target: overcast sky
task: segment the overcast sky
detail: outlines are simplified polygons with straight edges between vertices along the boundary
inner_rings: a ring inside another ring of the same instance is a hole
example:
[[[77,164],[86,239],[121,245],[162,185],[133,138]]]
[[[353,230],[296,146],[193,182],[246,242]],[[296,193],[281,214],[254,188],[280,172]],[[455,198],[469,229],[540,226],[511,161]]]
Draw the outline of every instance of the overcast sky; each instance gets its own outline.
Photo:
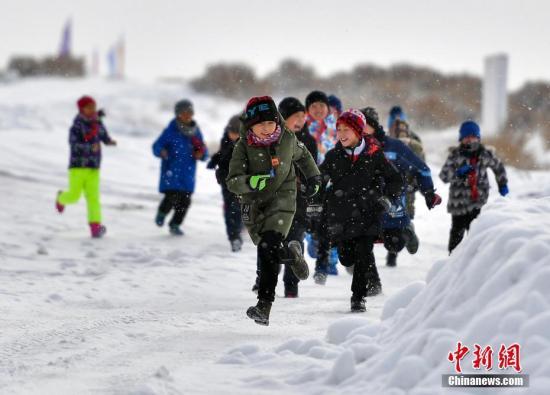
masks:
[[[223,61],[241,61],[251,64],[261,74],[273,69],[283,57],[295,57],[313,66],[322,75],[338,70],[350,70],[356,63],[369,62],[385,66],[397,62],[406,62],[433,67],[445,72],[469,72],[481,75],[483,71],[483,56],[504,51],[510,58],[509,86],[514,89],[528,80],[550,80],[550,1],[544,0],[376,0],[280,0],[276,1],[254,0],[85,0],[1,0],[0,5],[0,67],[4,67],[11,54],[43,55],[57,51],[64,22],[70,17],[74,24],[73,49],[75,53],[90,57],[95,47],[103,52],[121,35],[125,35],[127,50],[127,74],[132,77],[149,79],[161,76],[191,77],[200,74],[208,63]]]

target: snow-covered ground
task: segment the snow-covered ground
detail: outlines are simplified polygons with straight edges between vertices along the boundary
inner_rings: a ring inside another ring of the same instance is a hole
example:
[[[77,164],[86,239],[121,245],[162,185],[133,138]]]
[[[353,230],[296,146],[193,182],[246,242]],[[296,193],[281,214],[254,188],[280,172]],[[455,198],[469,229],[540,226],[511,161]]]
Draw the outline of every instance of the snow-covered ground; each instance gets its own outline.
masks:
[[[231,254],[224,230],[221,195],[213,173],[199,165],[197,189],[184,227],[185,237],[174,239],[152,222],[160,196],[157,191],[159,164],[149,150],[153,140],[171,118],[173,101],[191,94],[183,85],[95,80],[31,80],[0,86],[0,317],[0,394],[127,394],[388,393],[441,394],[441,375],[453,368],[446,360],[450,342],[462,341],[493,342],[501,338],[525,343],[525,371],[531,374],[532,389],[541,383],[548,386],[550,369],[539,351],[548,349],[550,293],[544,288],[548,283],[550,231],[550,173],[509,170],[511,195],[505,199],[494,196],[466,241],[449,260],[446,249],[450,219],[443,206],[429,212],[418,196],[416,228],[422,243],[416,256],[400,255],[397,269],[384,267],[385,251],[378,245],[375,252],[384,287],[384,295],[367,300],[368,313],[360,316],[348,314],[351,277],[342,269],[340,276],[330,277],[326,287],[316,286],[311,279],[300,284],[300,299],[276,299],[269,327],[260,327],[246,318],[245,309],[256,301],[250,289],[255,275],[255,250],[248,238],[241,254]],[[75,99],[83,93],[93,94],[108,113],[106,123],[119,147],[105,147],[102,174],[102,201],[108,236],[100,241],[89,239],[83,201],[58,216],[53,207],[55,193],[66,186],[67,132],[75,112]],[[215,145],[229,116],[237,112],[241,104],[193,94],[197,118],[208,141]],[[455,144],[456,130],[423,134],[432,170],[437,174],[449,144]],[[447,188],[435,180],[445,202]]]

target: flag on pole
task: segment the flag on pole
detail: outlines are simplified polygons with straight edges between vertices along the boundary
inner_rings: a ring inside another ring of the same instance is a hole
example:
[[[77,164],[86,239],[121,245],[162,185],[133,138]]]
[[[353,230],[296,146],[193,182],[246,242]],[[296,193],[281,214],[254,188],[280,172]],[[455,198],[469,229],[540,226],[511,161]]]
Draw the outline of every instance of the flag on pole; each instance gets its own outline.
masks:
[[[71,55],[72,37],[72,23],[71,19],[68,19],[64,27],[62,34],[61,40],[61,44],[59,50],[59,57],[68,57]]]
[[[107,57],[107,61],[109,69],[109,76],[113,78],[124,78],[125,54],[125,45],[124,38],[121,38],[110,48]]]

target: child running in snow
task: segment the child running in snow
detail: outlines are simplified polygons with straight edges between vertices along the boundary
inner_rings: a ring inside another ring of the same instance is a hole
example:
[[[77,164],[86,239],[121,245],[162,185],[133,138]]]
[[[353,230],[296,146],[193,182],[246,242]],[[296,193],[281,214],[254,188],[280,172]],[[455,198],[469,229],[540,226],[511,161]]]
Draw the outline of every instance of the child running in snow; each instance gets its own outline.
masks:
[[[330,112],[330,100],[324,92],[320,91],[313,91],[306,96],[305,104],[307,115],[306,122],[309,132],[316,140],[318,147],[317,163],[322,165],[326,153],[335,146],[337,142],[336,133],[336,116]],[[326,218],[323,212],[318,217],[314,219],[315,224],[312,225],[312,230],[311,237],[308,237],[308,251],[310,255],[316,259],[315,272],[313,278],[317,284],[322,285],[326,283],[327,274],[338,275],[337,265],[338,261],[337,253],[331,248],[330,243],[326,234]]]
[[[179,236],[184,234],[180,228],[191,202],[191,197],[194,191],[195,186],[196,164],[197,160],[205,161],[208,156],[207,148],[203,141],[202,134],[197,123],[193,120],[194,112],[193,104],[188,100],[181,100],[175,104],[175,117],[154,143],[152,149],[155,156],[161,158],[161,173],[159,187],[159,191],[165,195],[159,206],[155,221],[159,228],[163,226],[167,215],[174,209],[174,213],[169,223],[169,230],[172,235]]]
[[[329,182],[333,185],[326,193],[327,229],[331,242],[337,245],[340,261],[345,267],[353,267],[351,312],[366,312],[365,299],[367,295],[368,275],[376,271],[373,246],[381,230],[380,217],[381,213],[389,208],[401,195],[403,184],[402,178],[396,169],[385,157],[380,145],[372,136],[364,134],[366,123],[364,115],[358,110],[351,109],[341,114],[337,122],[337,132],[338,142],[336,147],[327,152],[324,162],[320,167],[324,186]]]
[[[480,127],[474,121],[466,121],[461,126],[459,132],[459,146],[451,148],[449,155],[439,175],[442,181],[450,184],[450,190],[447,208],[452,217],[452,224],[448,246],[449,254],[455,249],[464,237],[465,231],[469,229],[471,223],[479,214],[482,208],[487,202],[490,188],[487,173],[488,167],[493,170],[501,197],[509,193],[507,176],[504,166],[498,157],[489,149],[481,144]]]
[[[116,141],[110,137],[101,119],[103,112],[97,112],[95,100],[89,96],[83,96],[77,102],[79,113],[75,118],[69,133],[70,154],[69,175],[69,189],[63,192],[59,191],[56,201],[56,207],[59,213],[63,212],[66,205],[77,203],[83,191],[87,203],[88,219],[92,238],[100,238],[105,234],[106,229],[102,222],[100,198],[100,175],[101,151],[101,141],[106,145],[116,145]]]
[[[240,210],[240,204],[238,196],[228,190],[226,180],[229,170],[229,165],[235,145],[239,138],[241,123],[239,115],[235,115],[230,119],[222,137],[219,151],[212,156],[207,166],[210,169],[216,169],[216,178],[222,189],[222,193],[224,202],[224,217],[227,235],[230,242],[232,251],[237,252],[241,250],[243,241],[242,243],[241,233],[243,226]]]
[[[235,147],[230,163],[227,184],[229,190],[241,197],[241,211],[243,221],[254,243],[258,248],[260,271],[258,295],[258,304],[247,309],[247,316],[262,325],[268,325],[271,307],[278,278],[279,265],[287,260],[295,275],[302,280],[308,278],[309,270],[302,254],[300,243],[294,240],[283,246],[283,241],[288,235],[296,209],[296,175],[294,164],[298,166],[307,180],[307,195],[312,196],[317,193],[321,183],[318,169],[308,150],[285,125],[272,98],[268,96],[250,98],[242,117],[243,125],[240,138]]]

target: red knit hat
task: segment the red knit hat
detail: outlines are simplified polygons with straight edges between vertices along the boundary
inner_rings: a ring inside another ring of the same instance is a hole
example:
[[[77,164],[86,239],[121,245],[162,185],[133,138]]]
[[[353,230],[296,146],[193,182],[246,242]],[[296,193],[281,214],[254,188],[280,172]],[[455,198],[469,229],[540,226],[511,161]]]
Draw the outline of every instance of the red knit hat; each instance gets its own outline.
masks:
[[[90,96],[85,96],[87,95],[83,96],[77,101],[77,105],[80,112],[83,108],[91,104],[96,104],[96,101]]]
[[[360,139],[363,134],[366,124],[366,119],[364,115],[358,110],[354,109],[348,109],[340,115],[337,121],[337,128],[339,124],[345,124],[354,130]]]

